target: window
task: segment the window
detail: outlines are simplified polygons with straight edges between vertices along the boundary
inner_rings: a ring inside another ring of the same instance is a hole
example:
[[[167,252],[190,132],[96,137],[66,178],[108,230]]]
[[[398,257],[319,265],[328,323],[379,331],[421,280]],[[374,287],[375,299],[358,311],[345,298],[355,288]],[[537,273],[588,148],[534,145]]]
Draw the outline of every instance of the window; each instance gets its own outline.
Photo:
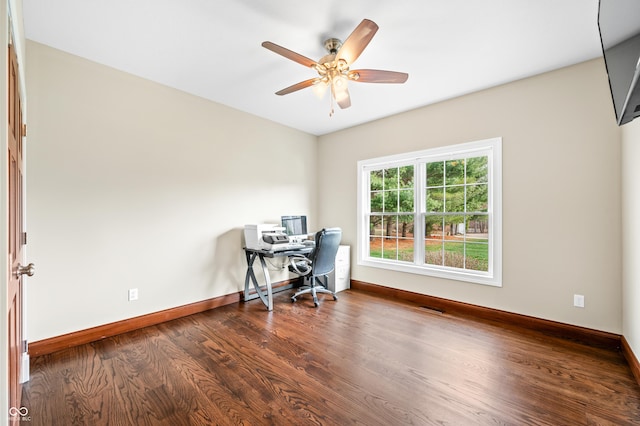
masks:
[[[361,161],[358,165],[358,263],[368,266],[441,277],[497,286],[501,286],[501,137],[487,140]]]

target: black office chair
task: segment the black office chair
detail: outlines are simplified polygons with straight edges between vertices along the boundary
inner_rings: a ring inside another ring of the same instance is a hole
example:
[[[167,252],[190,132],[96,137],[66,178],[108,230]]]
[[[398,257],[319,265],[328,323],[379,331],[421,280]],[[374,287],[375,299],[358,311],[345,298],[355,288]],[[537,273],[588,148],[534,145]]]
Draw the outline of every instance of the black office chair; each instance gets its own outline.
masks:
[[[335,258],[340,244],[342,232],[340,228],[325,228],[315,234],[315,249],[307,256],[293,256],[290,261],[289,270],[304,277],[309,283],[301,287],[292,297],[292,302],[296,301],[298,296],[309,293],[312,294],[315,307],[319,306],[317,293],[327,293],[332,295],[334,300],[337,300],[336,293],[328,289],[327,280],[327,276],[335,269]]]

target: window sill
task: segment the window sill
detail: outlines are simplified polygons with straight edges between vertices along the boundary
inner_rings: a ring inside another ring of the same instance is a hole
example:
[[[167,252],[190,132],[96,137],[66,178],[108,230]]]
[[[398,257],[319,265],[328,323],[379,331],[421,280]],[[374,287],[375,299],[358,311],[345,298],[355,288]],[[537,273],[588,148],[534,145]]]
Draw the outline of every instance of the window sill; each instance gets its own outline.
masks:
[[[386,261],[383,259],[358,259],[358,265],[421,275],[467,282],[492,286],[495,287],[502,287],[502,281],[500,275],[481,272],[475,273],[447,267],[432,267],[417,265],[410,263],[401,263],[393,261]]]

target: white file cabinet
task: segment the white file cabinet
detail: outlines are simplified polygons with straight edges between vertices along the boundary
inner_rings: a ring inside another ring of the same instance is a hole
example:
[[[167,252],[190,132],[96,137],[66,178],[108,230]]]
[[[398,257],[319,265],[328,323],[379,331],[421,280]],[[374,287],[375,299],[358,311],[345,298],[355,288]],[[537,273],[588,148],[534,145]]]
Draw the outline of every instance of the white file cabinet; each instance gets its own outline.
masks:
[[[350,288],[350,246],[340,245],[335,260],[335,268],[333,272],[328,275],[328,288],[336,293]]]

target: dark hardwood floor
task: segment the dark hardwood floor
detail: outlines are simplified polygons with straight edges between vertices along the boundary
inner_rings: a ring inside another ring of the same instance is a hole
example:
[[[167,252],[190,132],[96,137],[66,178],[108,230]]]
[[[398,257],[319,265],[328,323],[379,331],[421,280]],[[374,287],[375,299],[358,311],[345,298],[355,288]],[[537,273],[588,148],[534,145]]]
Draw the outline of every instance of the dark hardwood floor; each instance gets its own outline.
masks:
[[[23,406],[27,408],[31,425],[349,425],[640,425],[640,389],[621,353],[546,336],[533,331],[433,312],[407,302],[390,300],[363,292],[351,290],[340,293],[337,303],[325,295],[316,310],[308,296],[290,304],[287,293],[275,296],[275,310],[269,314],[259,300],[231,305],[107,339],[32,359],[31,379],[23,388]]]

